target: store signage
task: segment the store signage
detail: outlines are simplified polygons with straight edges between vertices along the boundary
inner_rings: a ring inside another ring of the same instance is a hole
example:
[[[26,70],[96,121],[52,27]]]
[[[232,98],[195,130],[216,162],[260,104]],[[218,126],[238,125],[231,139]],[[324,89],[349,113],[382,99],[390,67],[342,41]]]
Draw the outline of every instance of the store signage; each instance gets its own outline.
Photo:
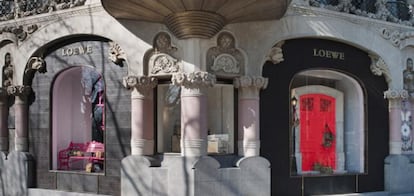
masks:
[[[62,48],[62,56],[69,56],[80,55],[89,54],[93,53],[91,45],[85,45],[87,46],[82,46],[66,48]]]
[[[345,54],[344,52],[330,51],[332,50],[320,49],[314,48],[313,51],[313,56],[318,57],[327,58],[332,59],[345,60]]]

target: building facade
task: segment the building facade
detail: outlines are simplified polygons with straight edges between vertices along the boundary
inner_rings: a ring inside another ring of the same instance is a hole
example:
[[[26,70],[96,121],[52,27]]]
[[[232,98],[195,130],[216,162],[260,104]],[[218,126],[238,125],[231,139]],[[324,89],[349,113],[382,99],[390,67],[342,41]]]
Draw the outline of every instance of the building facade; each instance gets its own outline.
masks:
[[[136,195],[308,195],[362,193],[385,195],[414,193],[412,176],[414,89],[414,27],[410,1],[350,1],[294,0],[290,2],[277,0],[239,1],[99,1],[95,0],[55,1],[30,0],[0,1],[0,60],[2,64],[0,106],[0,195],[121,195],[125,196]]]

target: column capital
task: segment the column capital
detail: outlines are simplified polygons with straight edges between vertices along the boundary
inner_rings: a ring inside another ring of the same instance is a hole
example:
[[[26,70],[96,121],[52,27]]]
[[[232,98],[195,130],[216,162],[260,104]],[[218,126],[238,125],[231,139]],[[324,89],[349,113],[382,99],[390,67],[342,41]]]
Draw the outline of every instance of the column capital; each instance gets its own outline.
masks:
[[[403,89],[388,89],[388,90],[384,92],[384,98],[387,99],[408,99],[409,97],[409,95],[407,91]]]
[[[130,76],[125,76],[123,79],[123,84],[125,88],[135,90],[139,92],[142,96],[148,96],[150,91],[154,88],[155,88],[158,83],[158,82],[157,78],[149,76],[142,76],[128,75]]]
[[[7,87],[7,93],[10,95],[19,97],[24,98],[28,96],[31,92],[32,90],[30,86],[11,86]]]
[[[261,76],[240,76],[242,77],[235,78],[233,82],[235,87],[241,90],[240,95],[241,98],[258,98],[260,89],[264,89],[267,87],[268,83],[268,78],[265,78]]]
[[[216,76],[210,73],[201,71],[195,71],[197,72],[188,73],[184,72],[180,72],[172,75],[172,79],[171,80],[173,84],[178,86],[182,86],[189,89],[196,89],[208,87],[212,87],[215,85],[216,81]]]

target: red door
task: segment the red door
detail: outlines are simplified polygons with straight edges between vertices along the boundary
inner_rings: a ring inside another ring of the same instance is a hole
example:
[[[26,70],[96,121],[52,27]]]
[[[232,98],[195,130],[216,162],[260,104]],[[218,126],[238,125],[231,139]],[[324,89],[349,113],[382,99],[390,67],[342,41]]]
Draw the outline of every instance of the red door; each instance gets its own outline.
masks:
[[[302,154],[302,170],[303,172],[315,170],[315,166],[319,166],[328,167],[335,171],[336,168],[336,156],[335,152],[336,144],[335,135],[336,131],[335,126],[335,98],[333,97],[322,94],[308,94],[300,96],[300,150]]]

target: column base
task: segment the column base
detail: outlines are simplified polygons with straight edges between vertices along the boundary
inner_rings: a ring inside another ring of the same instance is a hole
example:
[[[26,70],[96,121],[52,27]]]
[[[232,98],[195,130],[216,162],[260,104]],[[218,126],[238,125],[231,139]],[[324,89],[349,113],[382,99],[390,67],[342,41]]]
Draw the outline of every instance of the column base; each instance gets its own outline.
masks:
[[[260,140],[255,140],[257,141],[239,141],[239,151],[239,155],[247,157],[259,156],[260,154]],[[240,145],[241,143],[242,145],[241,147]],[[241,151],[243,154],[240,153]]]
[[[148,155],[153,155],[154,153],[154,140],[136,139],[135,140],[131,139],[131,154],[134,155],[143,155],[141,156]]]
[[[29,148],[28,150],[28,138],[19,138],[21,137],[17,138],[16,136],[15,141],[15,151],[20,152],[28,152]]]
[[[207,141],[202,139],[197,139],[193,140],[182,140],[181,145],[181,155],[184,156],[192,156],[190,157],[199,156],[203,156],[207,155]]]
[[[0,151],[8,151],[9,147],[9,138],[7,137],[0,137]]]
[[[401,148],[402,146],[402,142],[398,141],[390,141],[389,144],[389,153],[395,155],[401,154],[402,152]]]

